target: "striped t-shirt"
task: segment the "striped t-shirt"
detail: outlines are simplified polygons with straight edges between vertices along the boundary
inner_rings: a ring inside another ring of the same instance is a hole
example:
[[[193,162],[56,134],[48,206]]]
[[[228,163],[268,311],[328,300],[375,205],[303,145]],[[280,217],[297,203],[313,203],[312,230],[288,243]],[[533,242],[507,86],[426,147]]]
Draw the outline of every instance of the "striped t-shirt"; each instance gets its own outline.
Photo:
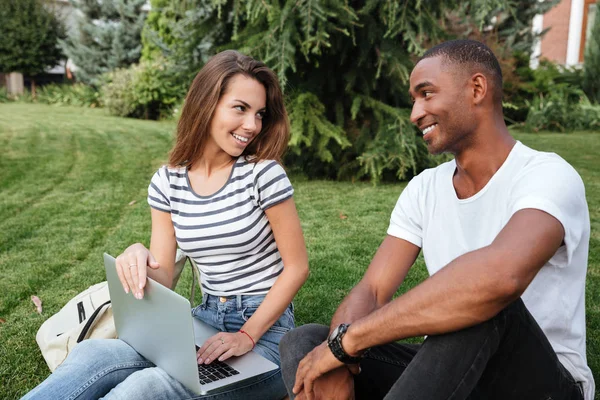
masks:
[[[164,166],[154,174],[148,189],[148,202],[151,207],[170,214],[179,248],[195,261],[201,273],[202,290],[206,293],[219,296],[243,294],[266,294],[282,271],[283,265],[265,210],[293,196],[293,189],[284,169],[275,161],[269,160],[252,163],[242,156],[237,160],[225,185],[214,194],[207,196],[196,195],[191,186],[186,167],[171,168]]]

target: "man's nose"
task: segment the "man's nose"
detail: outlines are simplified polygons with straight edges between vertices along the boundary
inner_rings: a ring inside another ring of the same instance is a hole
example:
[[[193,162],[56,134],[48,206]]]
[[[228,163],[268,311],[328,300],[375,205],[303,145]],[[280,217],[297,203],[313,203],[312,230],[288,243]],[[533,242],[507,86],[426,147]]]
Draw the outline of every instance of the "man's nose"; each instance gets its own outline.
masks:
[[[421,102],[417,100],[413,104],[412,110],[411,112],[410,119],[413,124],[418,125],[418,121],[422,119],[425,115],[424,108]]]

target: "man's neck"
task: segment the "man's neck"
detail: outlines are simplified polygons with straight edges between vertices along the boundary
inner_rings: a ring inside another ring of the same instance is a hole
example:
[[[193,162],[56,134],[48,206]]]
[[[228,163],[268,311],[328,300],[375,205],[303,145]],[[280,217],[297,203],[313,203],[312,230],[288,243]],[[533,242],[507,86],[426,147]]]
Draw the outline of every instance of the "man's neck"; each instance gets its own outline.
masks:
[[[453,179],[454,187],[457,195],[460,199],[471,197],[482,189],[500,168],[506,160],[516,142],[516,141],[509,133],[503,122],[500,126],[483,126],[473,135],[473,140],[470,145],[455,155],[455,158],[457,167]]]

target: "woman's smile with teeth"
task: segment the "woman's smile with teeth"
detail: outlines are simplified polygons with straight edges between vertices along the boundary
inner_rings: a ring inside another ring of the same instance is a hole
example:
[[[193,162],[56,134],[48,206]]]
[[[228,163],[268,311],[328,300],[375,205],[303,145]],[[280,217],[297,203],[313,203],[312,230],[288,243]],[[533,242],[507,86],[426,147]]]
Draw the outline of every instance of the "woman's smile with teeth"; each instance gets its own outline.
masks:
[[[432,131],[436,126],[437,128],[437,124],[433,124],[435,125],[432,125],[422,130],[423,135],[425,135]]]
[[[232,133],[232,136],[236,139],[242,142],[247,143],[250,139],[246,137],[240,136],[234,133]]]

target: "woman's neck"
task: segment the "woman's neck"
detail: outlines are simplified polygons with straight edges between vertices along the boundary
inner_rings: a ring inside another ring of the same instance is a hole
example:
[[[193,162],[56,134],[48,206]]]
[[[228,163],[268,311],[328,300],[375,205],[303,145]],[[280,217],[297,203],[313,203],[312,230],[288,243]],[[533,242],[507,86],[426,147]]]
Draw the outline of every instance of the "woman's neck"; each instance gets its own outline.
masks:
[[[213,173],[228,169],[235,161],[237,159],[223,151],[213,152],[205,151],[203,155],[190,167],[190,171],[202,174],[206,177],[210,177]]]

